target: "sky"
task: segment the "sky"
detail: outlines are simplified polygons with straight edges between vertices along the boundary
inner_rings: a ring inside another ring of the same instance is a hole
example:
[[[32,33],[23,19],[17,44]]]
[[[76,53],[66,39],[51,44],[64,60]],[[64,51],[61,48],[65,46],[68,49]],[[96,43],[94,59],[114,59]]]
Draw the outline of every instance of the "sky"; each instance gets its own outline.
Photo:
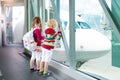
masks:
[[[99,0],[75,0],[75,9],[76,13],[87,14],[99,14],[103,12],[103,10],[99,2]],[[69,0],[60,0],[60,4],[61,8],[67,11],[69,10]],[[108,3],[110,6],[110,0],[106,0]]]

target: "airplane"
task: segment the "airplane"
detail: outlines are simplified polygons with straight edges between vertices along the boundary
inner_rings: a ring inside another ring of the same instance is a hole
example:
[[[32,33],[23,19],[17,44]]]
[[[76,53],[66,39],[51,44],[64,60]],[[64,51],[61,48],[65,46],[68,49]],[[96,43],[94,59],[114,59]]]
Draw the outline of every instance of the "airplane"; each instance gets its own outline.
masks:
[[[75,55],[76,59],[75,60],[77,61],[76,66],[78,66],[78,67],[82,65],[85,62],[89,60],[101,57],[105,55],[111,51],[111,41],[103,34],[91,28],[81,17],[77,16],[75,18],[75,41],[76,53],[76,57]],[[65,47],[64,49],[63,41],[61,41],[61,47],[59,48],[55,48],[53,51],[53,60],[59,61],[61,62],[65,62],[69,59],[68,58],[66,54]],[[64,29],[65,34],[67,42],[69,42],[69,33],[68,33],[69,31],[68,26],[69,28],[69,23],[67,19],[66,21],[66,17],[62,17],[65,19],[61,19],[62,25],[62,26]]]

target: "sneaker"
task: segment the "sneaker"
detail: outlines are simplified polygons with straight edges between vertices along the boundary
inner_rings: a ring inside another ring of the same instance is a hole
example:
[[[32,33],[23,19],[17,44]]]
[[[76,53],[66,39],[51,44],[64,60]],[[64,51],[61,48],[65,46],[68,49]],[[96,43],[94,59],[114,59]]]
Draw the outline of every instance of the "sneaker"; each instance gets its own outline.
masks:
[[[42,75],[43,75],[43,72],[45,71],[39,71],[39,74]]]
[[[43,73],[43,77],[47,77],[51,75],[51,73],[49,72],[45,73]]]
[[[30,71],[34,71],[34,68],[30,68]]]

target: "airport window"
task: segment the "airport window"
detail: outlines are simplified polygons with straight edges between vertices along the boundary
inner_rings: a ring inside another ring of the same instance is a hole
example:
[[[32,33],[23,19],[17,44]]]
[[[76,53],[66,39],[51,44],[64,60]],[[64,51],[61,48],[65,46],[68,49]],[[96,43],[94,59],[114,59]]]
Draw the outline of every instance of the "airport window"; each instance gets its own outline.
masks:
[[[111,24],[102,7],[99,1],[100,0],[92,0],[88,2],[88,0],[75,0],[75,16],[79,15],[79,19],[75,18],[75,29],[79,29],[79,31],[75,30],[75,48],[76,52],[75,57],[76,55],[76,69],[79,71],[81,71],[94,76],[95,74],[97,77],[101,77],[101,79],[116,80],[119,78],[118,74],[120,74],[120,68],[113,66],[113,64],[119,66],[115,57],[115,56],[119,54],[113,55],[112,51],[113,52],[117,53],[119,45],[118,41],[116,37]],[[70,38],[69,32],[69,28],[67,27],[71,27],[69,25],[69,0],[60,0],[60,19],[62,23],[62,26],[64,30],[65,34],[64,34],[69,46],[69,36]],[[70,66],[69,61],[68,54],[66,53],[65,46],[63,43],[63,41],[61,41],[61,45],[62,45],[61,49],[58,49],[58,48],[53,52],[57,53],[57,55],[53,55],[53,60],[57,60],[56,61],[68,66]],[[111,11],[111,0],[105,0],[107,4]],[[54,10],[52,15],[51,13],[49,14],[53,17],[55,17]],[[115,42],[117,42],[113,45],[111,45]],[[116,60],[114,61],[111,59],[115,59]],[[112,74],[114,76],[109,76]],[[114,63],[111,62],[113,61]],[[114,73],[116,74],[113,74]]]
[[[111,44],[112,36],[112,30],[111,25],[105,13],[98,0],[91,0],[88,4],[88,0],[75,0],[75,15],[80,15],[79,17],[81,18],[79,22],[78,20],[76,24],[75,22],[75,28],[77,29],[82,28],[82,30],[80,31],[76,31],[75,33],[76,39],[75,43],[76,47],[76,66],[77,70],[82,71],[88,74],[94,75],[94,74],[100,77],[103,79],[117,80],[118,79],[114,77],[118,77],[117,74],[119,74],[120,70],[120,69],[112,66],[111,61],[112,57],[111,59],[112,54],[111,50],[112,48]],[[66,26],[68,27],[69,23],[69,0],[63,1],[65,0],[60,0],[60,4],[61,4],[60,10],[61,14],[60,13],[62,24],[65,28],[66,29],[65,25]],[[70,65],[68,61],[69,61],[67,57],[66,58],[67,54],[65,53],[65,49],[61,49],[58,53],[56,57],[55,55],[53,58],[61,63],[69,66]],[[111,0],[106,0],[107,3],[110,9],[111,6]],[[67,41],[69,41],[68,36],[69,36],[67,32],[65,33]],[[113,73],[117,70],[119,70],[118,73],[114,74]],[[114,75],[113,77],[109,76],[110,74]],[[60,55],[58,54],[60,53]],[[59,58],[58,56],[59,55]],[[60,58],[61,57],[63,58]]]

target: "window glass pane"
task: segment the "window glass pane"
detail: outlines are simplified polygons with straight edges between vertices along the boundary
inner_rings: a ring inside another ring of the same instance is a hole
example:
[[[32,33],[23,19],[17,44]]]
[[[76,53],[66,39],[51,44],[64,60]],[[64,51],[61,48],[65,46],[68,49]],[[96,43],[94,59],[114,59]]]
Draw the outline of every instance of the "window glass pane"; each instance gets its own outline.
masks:
[[[79,70],[94,76],[95,75],[100,77],[103,78],[110,80],[116,80],[120,78],[118,75],[119,73],[120,75],[120,68],[113,66],[112,65],[112,59],[115,59],[116,55],[114,56],[113,57],[113,52],[117,51],[118,53],[118,48],[119,44],[115,44],[112,46],[111,47],[112,43],[111,41],[116,40],[116,37],[114,33],[112,28],[112,24],[109,21],[99,2],[99,0],[90,0],[92,1],[84,0],[76,0],[76,11],[75,9],[76,15],[81,15],[81,16],[89,26],[90,28],[88,32],[88,29],[80,29],[78,33],[82,32],[82,36],[76,34],[77,38],[76,39],[77,41],[80,37],[80,40],[76,42],[78,43],[75,45],[78,46],[78,50],[76,49],[77,53],[78,51],[76,59],[78,60],[78,70]],[[111,0],[106,0],[107,4],[111,10]],[[86,37],[82,37],[83,35]],[[84,31],[84,34],[83,33],[82,31]],[[118,55],[117,52],[116,54]],[[79,54],[81,55],[78,55]],[[113,76],[110,76],[111,75]]]
[[[118,47],[116,49],[116,45],[120,45],[112,42],[116,41],[117,43],[117,39],[113,30],[112,25],[106,15],[99,2],[99,0],[89,0],[91,1],[85,0],[75,0],[75,26],[72,27],[75,27],[75,41],[76,59],[75,57],[76,63],[75,61],[76,65],[77,71],[82,71],[93,76],[98,77],[104,79],[112,80],[116,80],[120,78],[118,75],[119,73],[120,75],[120,68],[119,68],[112,66],[112,58],[114,58],[116,57],[111,54],[115,51],[117,51]],[[63,31],[69,48],[69,46],[69,6],[69,0],[60,0],[60,19],[62,23],[62,25]],[[69,61],[68,54],[66,53],[65,46],[63,43],[63,41],[61,41],[61,48],[55,48],[54,52],[57,54],[53,55],[53,59],[64,64],[65,65],[70,66]],[[106,0],[107,4],[111,10],[111,0]],[[112,45],[113,44],[115,45]]]
[[[69,46],[69,21],[68,23],[69,17],[69,11],[68,13],[69,9],[69,0],[60,0],[60,18],[62,27],[61,25],[62,29],[63,27],[63,31],[65,34],[64,33],[65,38],[66,42],[67,40],[66,44],[67,42],[67,46]],[[57,48],[56,46],[54,50],[53,51],[53,52],[58,54],[54,55],[53,54],[53,59],[61,63],[69,66],[68,62],[69,64],[68,56],[66,52],[64,44],[62,40],[61,38],[60,43],[60,47]]]

